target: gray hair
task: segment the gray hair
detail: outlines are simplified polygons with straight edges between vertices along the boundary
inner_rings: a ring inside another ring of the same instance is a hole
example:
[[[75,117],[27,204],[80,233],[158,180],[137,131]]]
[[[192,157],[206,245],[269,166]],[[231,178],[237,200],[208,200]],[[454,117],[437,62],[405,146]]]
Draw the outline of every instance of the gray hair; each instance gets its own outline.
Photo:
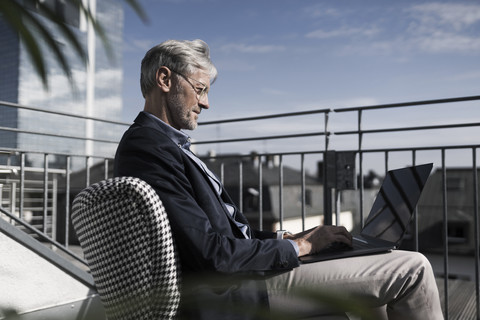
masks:
[[[198,39],[191,41],[168,40],[150,49],[146,54],[141,63],[141,71],[140,84],[142,93],[144,98],[156,84],[156,74],[158,69],[163,66],[175,71],[189,75],[196,72],[199,69],[208,73],[210,78],[210,82],[213,83],[217,76],[217,71],[210,58],[210,51],[208,45],[203,41]]]

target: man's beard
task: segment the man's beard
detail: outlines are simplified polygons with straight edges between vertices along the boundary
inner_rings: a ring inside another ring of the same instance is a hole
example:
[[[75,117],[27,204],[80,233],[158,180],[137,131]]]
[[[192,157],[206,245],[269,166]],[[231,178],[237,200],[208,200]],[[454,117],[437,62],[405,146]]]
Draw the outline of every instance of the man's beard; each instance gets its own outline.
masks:
[[[182,128],[189,130],[194,130],[196,129],[198,125],[196,120],[191,118],[191,113],[194,112],[190,109],[182,109],[181,116]]]
[[[182,114],[181,118],[183,122],[184,121],[183,125],[185,129],[190,130],[194,130],[197,128],[198,124],[196,120],[191,118],[191,113],[194,111],[190,110],[184,109],[182,110]]]
[[[196,129],[198,125],[196,120],[191,118],[191,113],[193,113],[193,108],[185,107],[186,103],[182,92],[177,89],[176,94],[170,96],[169,103],[173,110],[177,111],[177,121],[180,129],[192,130]]]

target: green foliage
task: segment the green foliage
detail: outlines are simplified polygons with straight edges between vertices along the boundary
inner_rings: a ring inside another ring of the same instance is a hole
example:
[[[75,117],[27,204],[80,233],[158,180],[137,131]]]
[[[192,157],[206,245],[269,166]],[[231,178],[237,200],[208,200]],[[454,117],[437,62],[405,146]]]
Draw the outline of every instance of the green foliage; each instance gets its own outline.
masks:
[[[28,51],[29,57],[37,73],[41,79],[45,89],[48,89],[48,75],[46,63],[44,58],[45,53],[40,45],[41,42],[45,43],[47,50],[53,53],[60,66],[72,85],[74,84],[70,64],[60,47],[42,21],[36,14],[30,11],[20,2],[16,0],[0,0],[0,17],[6,21],[19,36]],[[74,32],[65,23],[62,18],[44,2],[39,0],[30,0],[46,18],[51,21],[63,37],[67,44],[73,48],[74,52],[84,64],[88,63],[88,56],[83,48]],[[65,0],[78,7],[80,12],[85,16],[87,23],[90,23],[101,40],[108,56],[113,58],[113,52],[108,38],[101,23],[96,18],[92,13],[89,7],[81,0]],[[136,13],[146,23],[147,17],[142,8],[136,0],[124,0]]]

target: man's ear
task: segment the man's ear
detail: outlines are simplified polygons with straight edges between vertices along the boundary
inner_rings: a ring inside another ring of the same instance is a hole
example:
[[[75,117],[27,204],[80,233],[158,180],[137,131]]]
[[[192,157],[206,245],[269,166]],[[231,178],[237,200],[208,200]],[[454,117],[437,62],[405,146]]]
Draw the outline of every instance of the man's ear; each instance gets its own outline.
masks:
[[[165,92],[169,92],[172,85],[171,77],[172,73],[167,67],[163,66],[157,70],[156,75],[156,83],[159,88]]]

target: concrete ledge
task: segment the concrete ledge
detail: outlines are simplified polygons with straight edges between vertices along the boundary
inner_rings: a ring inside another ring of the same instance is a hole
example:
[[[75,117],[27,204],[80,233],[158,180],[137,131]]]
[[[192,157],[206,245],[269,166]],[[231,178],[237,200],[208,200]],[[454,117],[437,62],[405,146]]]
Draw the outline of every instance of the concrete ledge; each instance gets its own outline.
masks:
[[[58,312],[59,319],[66,319],[65,314],[72,314],[72,319],[83,319],[83,314],[101,314],[100,318],[90,316],[84,319],[104,319],[104,312],[94,286],[93,278],[86,271],[82,270],[66,259],[51,250],[40,242],[32,238],[0,218],[0,254],[2,258],[0,262],[0,282],[2,286],[0,293],[0,319],[6,319],[6,314],[17,315],[13,319],[29,319],[43,319],[40,314],[49,314],[45,319],[58,319],[53,315]]]

